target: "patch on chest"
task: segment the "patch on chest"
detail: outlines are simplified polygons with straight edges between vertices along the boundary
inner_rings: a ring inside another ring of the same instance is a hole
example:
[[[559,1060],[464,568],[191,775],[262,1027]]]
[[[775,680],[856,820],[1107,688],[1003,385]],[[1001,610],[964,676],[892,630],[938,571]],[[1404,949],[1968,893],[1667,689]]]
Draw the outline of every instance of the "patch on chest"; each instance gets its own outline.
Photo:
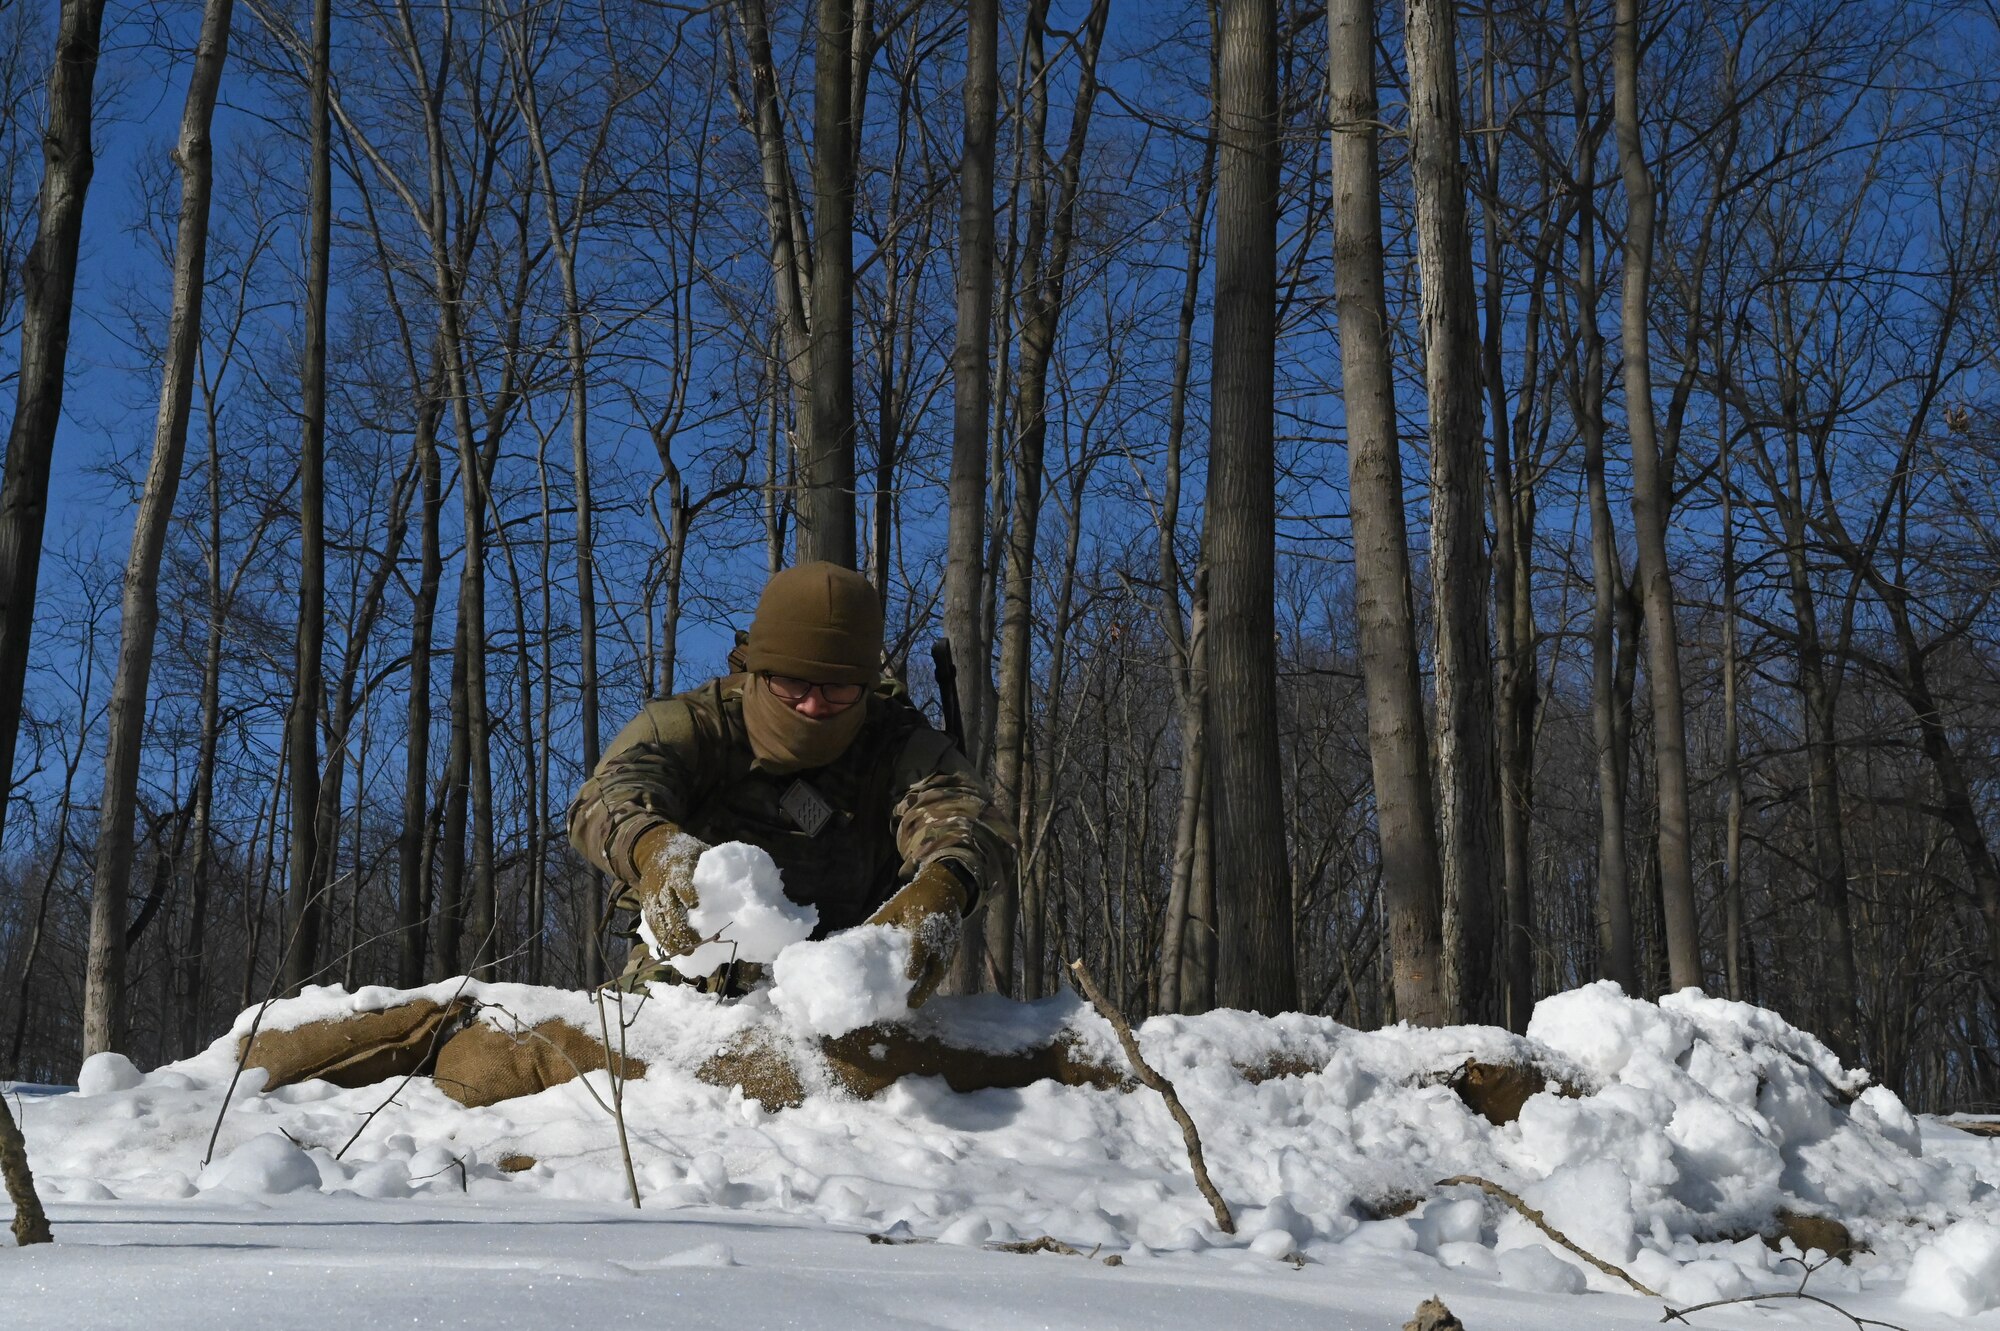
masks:
[[[780,807],[799,830],[809,837],[816,837],[834,817],[834,809],[812,785],[801,779],[794,781],[781,798]]]

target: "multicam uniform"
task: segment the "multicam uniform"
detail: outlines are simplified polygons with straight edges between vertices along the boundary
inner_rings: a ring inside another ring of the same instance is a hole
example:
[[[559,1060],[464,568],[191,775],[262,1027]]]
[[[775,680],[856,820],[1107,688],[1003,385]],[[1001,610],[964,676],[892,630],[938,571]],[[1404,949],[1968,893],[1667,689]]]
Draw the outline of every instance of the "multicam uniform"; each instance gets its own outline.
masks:
[[[735,673],[647,706],[614,740],[568,810],[570,842],[587,860],[627,886],[614,904],[637,909],[630,887],[643,876],[633,857],[640,838],[664,823],[710,845],[739,840],[766,849],[782,873],[786,896],[819,910],[816,938],[861,923],[919,869],[947,861],[979,896],[1006,872],[1011,837],[994,812],[985,782],[946,736],[931,727],[898,683],[883,680],[861,702],[868,712],[857,737],[833,763],[810,771],[774,775],[756,761],[743,718],[743,693],[750,676]]]

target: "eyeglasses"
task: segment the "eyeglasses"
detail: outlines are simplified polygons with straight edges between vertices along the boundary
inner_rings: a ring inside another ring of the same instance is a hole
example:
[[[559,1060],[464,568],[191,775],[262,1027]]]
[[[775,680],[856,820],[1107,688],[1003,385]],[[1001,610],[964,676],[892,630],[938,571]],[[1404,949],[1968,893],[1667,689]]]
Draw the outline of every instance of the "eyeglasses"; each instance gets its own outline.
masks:
[[[772,693],[784,702],[796,704],[803,701],[816,690],[827,704],[835,706],[848,706],[860,701],[867,687],[858,683],[821,683],[780,675],[765,675],[765,680]]]

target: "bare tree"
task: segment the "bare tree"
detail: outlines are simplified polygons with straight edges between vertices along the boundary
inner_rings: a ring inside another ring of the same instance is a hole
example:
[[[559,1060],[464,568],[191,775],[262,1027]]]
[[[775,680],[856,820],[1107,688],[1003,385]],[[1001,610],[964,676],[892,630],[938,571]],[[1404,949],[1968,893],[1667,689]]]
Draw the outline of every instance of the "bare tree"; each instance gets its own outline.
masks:
[[[980,607],[987,570],[983,556],[987,521],[985,497],[992,384],[989,347],[992,318],[995,238],[994,213],[995,130],[997,99],[998,0],[966,0],[967,29],[963,102],[963,148],[959,169],[960,202],[956,340],[952,362],[954,395],[943,629],[957,662],[961,716],[968,754],[977,763],[990,690],[990,648]]]
[[[1634,524],[1639,564],[1638,575],[1648,643],[1648,673],[1653,709],[1653,745],[1659,813],[1657,852],[1671,986],[1678,989],[1704,983],[1693,886],[1688,803],[1687,748],[1674,597],[1665,536],[1669,515],[1671,477],[1664,473],[1656,430],[1650,364],[1649,297],[1655,226],[1655,192],[1639,130],[1639,0],[1617,0],[1613,43],[1614,121],[1626,206],[1621,307],[1625,401],[1631,448]]]
[[[1498,886],[1498,797],[1491,656],[1487,634],[1490,577],[1484,535],[1486,472],[1482,441],[1478,331],[1462,144],[1454,7],[1443,0],[1409,0],[1407,10],[1410,92],[1410,149],[1415,196],[1425,374],[1431,453],[1431,572],[1436,640],[1437,776],[1448,1007],[1461,1019],[1485,1021],[1498,1016],[1499,985],[1494,971]]]
[[[227,51],[233,0],[206,0],[174,158],[180,169],[181,189],[166,356],[151,463],[135,519],[131,551],[125,570],[119,655],[112,690],[92,894],[90,949],[86,989],[83,1051],[86,1056],[120,1047],[123,1041],[127,886],[132,868],[134,815],[158,615],[159,568],[179,486],[201,336],[213,155],[210,127]]]
[[[1218,892],[1217,998],[1223,1005],[1276,1013],[1297,1004],[1292,907],[1280,783],[1274,635],[1276,250],[1280,155],[1276,0],[1222,0],[1219,25],[1218,158],[1211,448],[1204,548],[1209,577],[1210,614],[1208,652],[1216,859],[1231,868],[1227,891]]]
[[[0,485],[0,774],[0,825],[2,829],[20,725],[54,444],[61,417],[68,344],[85,198],[95,166],[91,142],[93,90],[100,46],[104,0],[63,0],[50,79],[38,232],[22,269],[24,303],[16,404]]]
[[[801,561],[826,560],[855,568],[854,264],[853,233],[856,156],[858,145],[857,55],[870,50],[871,0],[817,0],[817,41],[814,60],[813,254],[811,283],[810,432],[800,468],[798,554]]]
[[[325,622],[324,451],[326,416],[326,329],[331,238],[330,0],[314,0],[309,71],[310,125],[305,336],[301,377],[299,630],[289,727],[290,775],[290,856],[282,987],[290,994],[309,982],[317,970],[320,933],[325,912],[319,880],[323,868],[320,841],[322,812],[318,749]]]
[[[1602,117],[1593,113],[1582,47],[1583,16],[1575,0],[1568,0],[1566,46],[1573,115],[1576,224],[1574,283],[1577,333],[1570,406],[1581,439],[1589,518],[1593,603],[1590,634],[1592,673],[1591,715],[1596,761],[1597,830],[1596,897],[1599,972],[1633,994],[1639,989],[1626,848],[1627,765],[1621,729],[1622,696],[1619,680],[1617,634],[1625,580],[1609,498],[1605,459],[1603,337],[1596,319],[1599,299],[1595,160],[1601,140]]]
[[[1028,102],[1025,115],[1026,232],[1020,253],[1020,330],[1013,399],[1013,492],[1001,594],[998,691],[992,757],[999,802],[1020,830],[1032,822],[1029,749],[1035,566],[1049,421],[1049,384],[1071,276],[1071,254],[1077,227],[1083,166],[1098,89],[1097,64],[1109,14],[1109,0],[1093,0],[1078,35],[1078,79],[1068,136],[1061,157],[1051,165],[1045,147],[1049,115],[1046,0],[1034,0],[1027,15],[1022,55]],[[988,893],[982,941],[963,948],[958,963],[960,981],[1002,992],[1010,992],[1019,901],[1016,884],[1001,884]]]
[[[1335,196],[1335,265],[1356,585],[1356,608],[1367,697],[1369,741],[1391,967],[1398,1018],[1434,1027],[1450,1021],[1443,970],[1441,873],[1414,618],[1384,277],[1374,52],[1376,17],[1373,0],[1329,0],[1332,165]]]

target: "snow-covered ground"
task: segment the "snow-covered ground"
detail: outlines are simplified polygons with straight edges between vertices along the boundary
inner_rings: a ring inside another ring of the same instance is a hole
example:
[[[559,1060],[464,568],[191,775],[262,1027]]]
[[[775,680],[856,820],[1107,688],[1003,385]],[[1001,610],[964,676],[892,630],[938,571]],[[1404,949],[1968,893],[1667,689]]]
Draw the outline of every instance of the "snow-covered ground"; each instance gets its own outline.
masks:
[[[694,1079],[691,1068],[735,1033],[785,1021],[765,995],[729,1004],[681,989],[660,992],[635,1014],[630,1049],[652,1065],[625,1095],[643,1210],[630,1208],[612,1124],[589,1090],[608,1091],[604,1074],[482,1109],[463,1109],[419,1077],[333,1158],[393,1087],[342,1090],[316,1081],[261,1094],[253,1072],[226,1113],[213,1165],[200,1162],[235,1061],[233,1034],[198,1057],[141,1076],[109,1058],[87,1065],[79,1094],[28,1094],[19,1107],[58,1243],[0,1255],[0,1326],[183,1328],[365,1326],[992,1327],[1395,1328],[1435,1292],[1474,1330],[1657,1325],[1662,1306],[1797,1287],[1798,1273],[1754,1235],[1781,1209],[1839,1218],[1870,1251],[1813,1275],[1810,1291],[1907,1329],[2000,1325],[2000,1142],[1917,1119],[1770,1012],[1687,993],[1650,1005],[1598,985],[1544,1000],[1525,1040],[1486,1028],[1358,1032],[1320,1019],[1220,1013],[1150,1020],[1139,1032],[1148,1057],[1178,1085],[1242,1232],[1222,1236],[1192,1184],[1179,1134],[1157,1096],[1052,1085],[958,1095],[934,1080],[908,1079],[866,1103],[821,1090],[781,1113]],[[1109,1029],[1068,996],[1017,1014],[986,1000],[939,1001],[918,1014],[919,1027],[998,1048],[1068,1029],[1091,1051],[1113,1057]],[[1441,1076],[1466,1060],[1532,1062],[1584,1095],[1538,1094],[1500,1128],[1469,1110]],[[1436,1180],[1473,1173],[1512,1188],[1572,1239],[1664,1295],[1648,1299],[1581,1265],[1500,1204]],[[500,1023],[590,1011],[582,998],[500,985],[467,987]],[[1694,1326],[1840,1325],[1837,1315],[1794,1301],[1694,1313]],[[387,1003],[400,994],[324,991],[271,1010],[266,1027]],[[989,1246],[1046,1235],[1120,1263]],[[1303,1070],[1257,1082],[1242,1068]],[[535,1157],[527,1170],[501,1170],[510,1155]],[[869,1233],[929,1241],[871,1245]]]

